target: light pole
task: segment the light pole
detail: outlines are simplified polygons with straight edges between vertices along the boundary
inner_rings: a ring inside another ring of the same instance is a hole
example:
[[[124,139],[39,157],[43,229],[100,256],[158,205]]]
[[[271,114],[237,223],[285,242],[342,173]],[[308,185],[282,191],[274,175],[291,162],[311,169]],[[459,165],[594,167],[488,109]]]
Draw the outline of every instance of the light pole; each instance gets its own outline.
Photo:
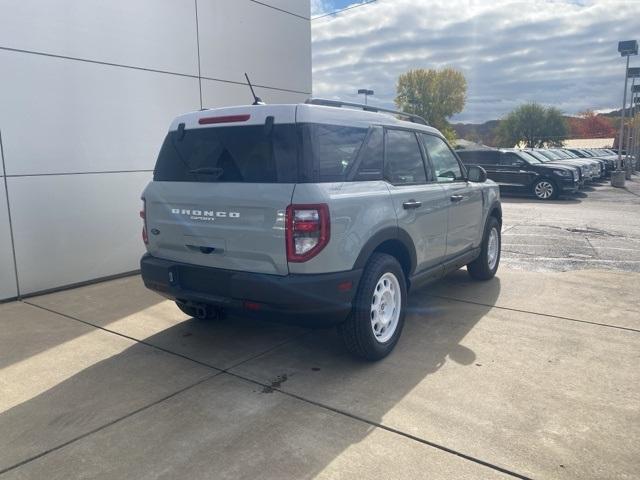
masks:
[[[358,94],[364,94],[365,98],[365,105],[367,105],[367,99],[369,95],[374,95],[374,91],[373,90],[365,89],[359,89],[358,92]]]
[[[637,67],[633,68],[627,68],[627,77],[632,79],[630,102],[629,109],[631,120],[626,137],[626,167],[625,169],[626,179],[630,179],[633,171],[633,159],[631,158],[630,151],[632,147],[631,138],[633,134],[634,106],[633,99],[634,95],[635,83],[636,78],[640,78],[640,68]]]
[[[625,77],[623,101],[619,138],[618,149],[618,157],[615,171],[611,175],[611,184],[615,187],[624,187],[625,183],[625,173],[622,167],[622,151],[624,144],[624,125],[626,113],[626,103],[629,62],[629,56],[638,54],[638,42],[635,40],[630,40],[628,41],[621,41],[618,45],[618,50],[622,57],[626,57]]]
[[[636,123],[636,113],[640,105],[640,98],[638,95],[640,92],[640,85],[636,85],[632,87],[632,106],[633,104],[632,113],[632,145],[631,149],[632,153],[632,167],[634,170],[638,169],[639,151],[638,143],[639,133],[639,127]]]

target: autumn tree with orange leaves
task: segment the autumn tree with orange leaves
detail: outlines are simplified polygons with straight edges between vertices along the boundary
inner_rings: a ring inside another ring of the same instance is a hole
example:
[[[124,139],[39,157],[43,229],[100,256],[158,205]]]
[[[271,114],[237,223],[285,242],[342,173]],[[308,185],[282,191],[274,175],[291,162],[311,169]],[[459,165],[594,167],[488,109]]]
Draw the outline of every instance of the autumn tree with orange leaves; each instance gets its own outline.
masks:
[[[615,137],[616,133],[613,125],[610,119],[606,117],[597,115],[594,111],[588,110],[583,112],[577,117],[572,117],[568,118],[568,122],[570,133],[570,138],[608,138]]]

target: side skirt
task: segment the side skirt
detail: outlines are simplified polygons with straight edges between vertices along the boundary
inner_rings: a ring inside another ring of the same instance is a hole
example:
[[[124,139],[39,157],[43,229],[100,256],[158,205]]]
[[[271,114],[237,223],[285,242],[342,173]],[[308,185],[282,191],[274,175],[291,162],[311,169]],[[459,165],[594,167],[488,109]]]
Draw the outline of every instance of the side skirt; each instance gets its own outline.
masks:
[[[462,267],[475,260],[480,255],[481,251],[481,247],[476,247],[442,263],[413,275],[410,279],[410,288],[418,288],[433,282],[443,277],[449,273]]]

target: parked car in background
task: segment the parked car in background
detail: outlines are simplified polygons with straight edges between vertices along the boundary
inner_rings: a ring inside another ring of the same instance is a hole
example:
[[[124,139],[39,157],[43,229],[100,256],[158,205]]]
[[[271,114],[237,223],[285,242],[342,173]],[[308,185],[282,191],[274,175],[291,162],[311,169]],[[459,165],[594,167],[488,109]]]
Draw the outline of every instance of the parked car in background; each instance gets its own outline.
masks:
[[[145,286],[172,300],[188,315],[206,318],[225,310],[310,326],[337,325],[348,350],[361,357],[376,361],[391,352],[400,337],[408,304],[407,290],[466,265],[469,275],[478,281],[493,278],[499,265],[502,216],[499,189],[480,167],[464,168],[441,133],[416,116],[395,112],[411,122],[378,112],[375,107],[315,99],[299,105],[257,105],[224,108],[187,113],[174,119],[160,151],[152,180],[143,193],[143,237],[148,252],[141,258],[141,271]]]
[[[569,149],[563,149],[563,150],[571,153],[579,158],[595,159],[602,162],[604,170],[603,175],[604,177],[609,176],[611,171],[615,170],[615,161],[616,155],[612,156],[609,152],[603,151],[597,151],[590,149],[579,149],[571,148]]]
[[[537,158],[546,163],[550,162],[583,167],[585,168],[582,170],[583,174],[584,182],[590,182],[599,177],[600,173],[600,165],[596,161],[584,158],[566,158],[550,151],[545,149],[532,149],[526,151]]]
[[[461,150],[457,152],[463,163],[468,166],[475,165],[480,166],[486,170],[488,178],[499,184],[502,192],[511,192],[530,193],[540,200],[552,200],[563,194],[573,193],[578,190],[580,177],[579,169],[569,165],[547,164],[523,151],[515,149],[502,149],[498,150]]]

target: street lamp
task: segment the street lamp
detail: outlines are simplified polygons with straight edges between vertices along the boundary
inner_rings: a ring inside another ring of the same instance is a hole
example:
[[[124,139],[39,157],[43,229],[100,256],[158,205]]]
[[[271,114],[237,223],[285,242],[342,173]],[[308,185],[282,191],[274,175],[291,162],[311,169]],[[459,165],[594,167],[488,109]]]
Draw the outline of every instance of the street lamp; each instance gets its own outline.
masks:
[[[359,89],[358,92],[358,94],[364,94],[365,98],[365,105],[367,105],[367,99],[369,95],[374,95],[374,91],[373,90],[365,89]]]
[[[636,78],[640,78],[640,68],[636,67],[627,69],[627,77],[632,79],[630,104],[629,108],[631,119],[631,123],[629,126],[629,131],[626,136],[626,155],[625,153],[626,161],[626,179],[630,179],[633,171],[633,166],[634,160],[631,156],[632,145],[633,127],[634,116],[635,112],[634,107],[634,93],[636,86],[635,84]]]
[[[632,119],[631,126],[632,130],[631,141],[631,153],[632,169],[637,169],[638,165],[639,150],[638,147],[638,133],[639,128],[636,124],[636,113],[638,110],[640,102],[640,85],[634,85],[631,90],[632,94],[632,113],[631,117]]]
[[[620,128],[618,148],[618,157],[616,167],[616,171],[612,172],[611,177],[611,184],[615,187],[624,187],[625,181],[625,173],[622,169],[622,150],[624,143],[624,128],[626,103],[627,87],[629,64],[629,56],[638,54],[638,42],[635,40],[631,40],[627,41],[621,41],[618,45],[618,51],[621,55],[626,58],[625,79],[623,101],[621,123]]]

